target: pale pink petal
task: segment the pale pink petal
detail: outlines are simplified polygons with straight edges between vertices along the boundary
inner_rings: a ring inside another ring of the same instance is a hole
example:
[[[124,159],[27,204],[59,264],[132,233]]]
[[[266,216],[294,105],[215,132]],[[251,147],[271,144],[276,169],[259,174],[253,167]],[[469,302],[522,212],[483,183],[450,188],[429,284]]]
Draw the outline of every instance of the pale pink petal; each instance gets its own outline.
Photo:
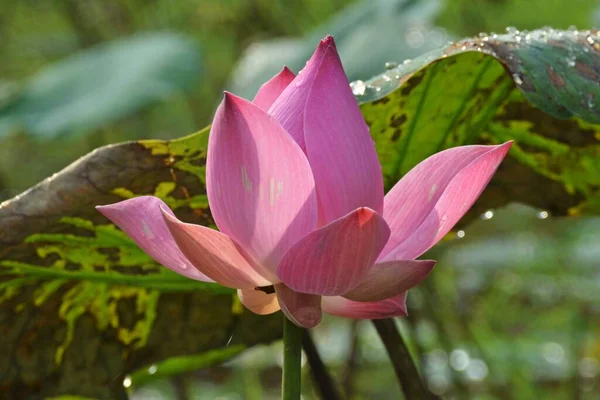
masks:
[[[256,289],[237,289],[238,296],[242,304],[251,311],[257,314],[262,315],[272,314],[280,309],[276,294],[274,293],[265,293],[264,291]]]
[[[320,224],[323,225],[343,216],[359,207],[369,207],[381,214],[383,207],[383,180],[380,166],[373,141],[358,105],[350,88],[332,37],[327,37],[320,44],[306,67],[281,95],[269,111],[306,151],[314,176],[319,202]]]
[[[367,208],[359,208],[344,217],[308,234],[298,242],[284,255],[277,269],[277,275],[288,287],[299,292],[331,296],[343,294],[356,287],[361,281],[373,264],[389,237],[389,229],[383,218],[374,211]]]
[[[184,223],[163,209],[163,217],[169,229],[179,248],[196,268],[220,284],[233,288],[251,288],[271,285],[270,281],[258,272],[258,268],[247,260],[240,252],[237,246],[227,235],[212,229],[199,225]]]
[[[274,285],[279,302],[282,311],[288,319],[298,326],[306,328],[312,328],[320,323],[322,317],[321,304],[321,296],[295,292],[282,283]]]
[[[275,271],[279,259],[288,248],[316,226],[317,206],[312,173],[306,157],[298,146],[278,123],[257,106],[246,100],[227,93],[216,114],[209,139],[206,173],[207,194],[213,218],[221,231],[229,236],[255,259],[257,263]]]
[[[374,302],[359,302],[346,299],[342,297],[322,297],[322,308],[325,313],[348,318],[359,319],[377,319],[406,316],[407,315],[406,304],[406,292],[395,297],[380,301]]]
[[[343,295],[347,299],[364,302],[372,302],[387,299],[393,297],[406,291],[420,283],[429,273],[433,268],[436,262],[432,260],[400,260],[377,263],[371,268],[363,281],[353,290]]]
[[[285,66],[280,72],[261,86],[252,102],[267,112],[271,106],[287,86],[292,82],[296,75]]]
[[[445,150],[430,157],[418,165],[399,181],[385,197],[384,217],[390,226],[392,233],[390,239],[378,260],[413,259],[421,255],[441,239],[460,219],[470,208],[484,189],[509,150],[512,142],[497,146],[464,146]]]
[[[97,206],[96,209],[120,228],[146,253],[159,263],[177,273],[192,279],[208,282],[214,281],[195,268],[178,247],[167,227],[162,216],[161,207],[165,208],[170,214],[174,214],[161,199],[151,196],[142,196],[109,205]]]

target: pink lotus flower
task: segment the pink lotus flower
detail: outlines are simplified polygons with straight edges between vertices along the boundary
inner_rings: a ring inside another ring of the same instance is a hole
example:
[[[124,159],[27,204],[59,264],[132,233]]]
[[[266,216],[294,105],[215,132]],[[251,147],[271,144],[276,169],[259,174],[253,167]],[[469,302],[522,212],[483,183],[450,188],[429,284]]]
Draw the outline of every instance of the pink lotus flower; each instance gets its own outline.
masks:
[[[296,324],[307,328],[318,325],[323,311],[343,317],[372,319],[406,315],[406,291],[417,284],[432,270],[435,261],[416,259],[446,235],[478,198],[510,148],[510,142],[497,146],[463,146],[443,151],[425,160],[411,171],[384,197],[381,167],[369,131],[350,89],[332,38],[327,36],[321,43],[303,71],[297,77],[286,68],[261,87],[253,102],[226,93],[216,113],[209,140],[206,170],[206,187],[213,218],[220,231],[180,221],[158,197],[144,196],[97,208],[122,229],[145,251],[161,264],[189,278],[236,288],[241,302],[254,313],[269,314],[281,309]]]

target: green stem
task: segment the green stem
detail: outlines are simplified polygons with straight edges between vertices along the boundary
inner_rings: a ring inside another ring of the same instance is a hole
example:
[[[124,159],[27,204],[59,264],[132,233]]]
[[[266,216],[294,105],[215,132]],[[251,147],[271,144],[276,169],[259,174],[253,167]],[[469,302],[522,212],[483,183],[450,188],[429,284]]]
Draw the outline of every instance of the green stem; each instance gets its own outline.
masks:
[[[297,326],[284,316],[283,339],[284,348],[283,353],[282,399],[283,400],[299,400],[301,392],[301,351],[302,345],[303,329]]]
[[[313,379],[321,394],[321,398],[329,400],[339,400],[340,397],[335,387],[335,385],[329,374],[325,365],[322,361],[316,346],[310,335],[308,330],[304,330],[302,346],[310,368]]]
[[[399,382],[406,399],[435,400],[439,400],[439,398],[430,392],[422,380],[405,343],[393,319],[380,319],[372,321],[387,351]]]

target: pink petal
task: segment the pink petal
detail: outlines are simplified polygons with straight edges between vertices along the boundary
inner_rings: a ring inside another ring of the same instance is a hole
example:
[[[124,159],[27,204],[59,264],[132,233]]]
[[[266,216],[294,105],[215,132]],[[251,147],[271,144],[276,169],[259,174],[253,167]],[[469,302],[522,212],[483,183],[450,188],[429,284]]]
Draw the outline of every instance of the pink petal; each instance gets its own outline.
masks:
[[[161,207],[165,208],[169,214],[174,214],[161,199],[151,196],[142,196],[109,205],[97,206],[96,209],[120,228],[146,253],[162,265],[186,277],[205,282],[214,282],[212,280],[195,268],[178,247],[167,227],[162,216]]]
[[[314,79],[317,73],[326,49],[333,41],[332,37],[328,37],[321,42],[303,70],[299,72],[292,84],[288,85],[285,89],[269,109],[269,114],[282,125],[303,150],[305,150],[304,129],[304,110],[306,105],[306,101],[310,93]]]
[[[262,275],[256,265],[250,263],[240,252],[236,245],[227,235],[212,229],[199,225],[184,223],[163,209],[164,219],[171,233],[179,248],[196,268],[220,284],[233,288],[253,288],[259,286],[267,286],[271,284],[269,280]]]
[[[287,86],[292,82],[296,75],[285,66],[280,72],[261,86],[252,102],[267,112],[271,106]]]
[[[333,41],[327,48],[307,100],[304,117],[304,134],[307,154],[313,173],[319,201],[319,209],[322,223],[328,223],[343,216],[359,207],[368,207],[379,213],[383,212],[383,182],[381,166],[368,128],[350,87]]]
[[[383,182],[381,169],[373,142],[366,124],[350,88],[332,37],[327,37],[320,44],[307,66],[285,90],[269,111],[306,151],[314,175],[319,202],[320,224],[325,224],[343,216],[359,207],[369,207],[381,214],[383,208]]]
[[[206,173],[207,194],[213,217],[219,229],[230,237],[253,257],[260,264],[275,271],[280,258],[289,247],[315,227],[317,210],[313,176],[306,157],[298,146],[278,123],[257,106],[239,97],[226,93],[225,98],[217,111],[209,138]]]
[[[251,311],[257,314],[262,315],[272,314],[280,309],[276,294],[272,292],[268,294],[260,290],[254,289],[237,289],[238,296],[243,305]]]
[[[446,235],[470,208],[483,191],[510,148],[512,141],[498,146],[464,146],[445,150],[430,157],[418,165],[399,181],[385,197],[384,217],[390,226],[392,233],[389,241],[378,259],[382,260],[413,259],[421,255]]]
[[[355,288],[365,276],[385,244],[389,236],[389,229],[383,218],[374,211],[367,208],[360,208],[343,217],[307,235],[298,242],[284,255],[277,269],[277,275],[288,287],[299,292],[331,296],[345,293]]]
[[[357,319],[376,319],[407,316],[406,303],[406,292],[395,297],[380,301],[374,302],[359,302],[346,299],[342,297],[323,297],[322,302],[322,309],[326,313],[343,317]]]
[[[379,263],[376,264],[370,269],[368,274],[358,287],[343,295],[347,299],[364,302],[370,302],[382,300],[390,298],[405,292],[420,283],[429,273],[433,268],[436,262],[432,260],[399,260]]]
[[[306,328],[312,328],[320,323],[322,317],[321,306],[321,297],[316,295],[295,292],[282,283],[274,285],[279,302],[282,311],[288,319],[298,326]]]

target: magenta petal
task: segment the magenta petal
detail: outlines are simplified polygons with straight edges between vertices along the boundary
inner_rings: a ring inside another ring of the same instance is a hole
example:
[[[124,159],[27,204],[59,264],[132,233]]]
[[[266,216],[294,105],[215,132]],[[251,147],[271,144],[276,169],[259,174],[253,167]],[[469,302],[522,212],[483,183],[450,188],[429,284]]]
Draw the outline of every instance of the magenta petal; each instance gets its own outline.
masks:
[[[161,199],[151,196],[143,196],[104,206],[97,206],[96,209],[120,228],[146,253],[159,263],[177,273],[192,279],[208,282],[214,281],[195,268],[178,247],[162,217],[161,207],[165,208],[171,214],[173,213]]]
[[[343,295],[347,299],[364,302],[370,302],[382,300],[390,298],[407,291],[421,282],[429,273],[433,268],[436,262],[432,260],[398,260],[378,263],[373,266],[363,281],[353,290]]]
[[[383,218],[374,211],[367,208],[359,208],[344,217],[308,234],[293,246],[283,257],[277,269],[277,275],[288,287],[299,292],[331,296],[343,294],[355,288],[361,281],[373,264],[389,237],[389,229]]]
[[[217,111],[209,138],[206,173],[207,194],[213,217],[219,229],[230,237],[254,258],[259,264],[275,270],[280,258],[287,249],[316,226],[317,207],[313,176],[306,157],[298,146],[278,123],[257,106],[248,101],[227,93]]]
[[[379,257],[380,260],[414,259],[424,253],[448,233],[479,197],[510,148],[512,141],[498,146],[464,146],[445,150],[430,157],[418,165],[399,181],[385,197],[384,216],[392,232],[390,239]]]
[[[262,315],[272,314],[280,309],[277,297],[275,293],[270,293],[268,294],[260,290],[254,289],[237,289],[238,296],[242,304],[251,311],[257,314]]]
[[[281,72],[280,72],[261,86],[252,102],[267,112],[271,106],[285,89],[293,80],[295,78],[295,74],[286,67],[284,67]]]
[[[373,302],[359,302],[346,299],[342,297],[323,297],[322,302],[322,308],[324,312],[337,316],[356,319],[377,319],[407,316],[406,303],[406,292],[399,295],[385,300]]]
[[[261,273],[255,263],[251,263],[242,255],[234,242],[227,235],[212,229],[199,225],[184,223],[180,221],[173,215],[163,210],[164,219],[179,248],[196,268],[220,284],[233,288],[253,288],[259,286],[266,286],[272,283]]]
[[[274,285],[279,302],[282,311],[288,319],[298,326],[305,328],[312,328],[320,323],[322,317],[321,304],[321,296],[295,292],[282,283]]]
[[[312,88],[312,83],[317,73],[326,49],[333,43],[333,37],[328,37],[319,43],[319,45],[311,58],[307,63],[305,67],[285,89],[273,104],[269,110],[269,115],[279,122],[304,151],[305,150],[304,127],[304,110],[306,105],[306,101]]]
[[[359,207],[368,207],[379,213],[383,212],[383,182],[381,166],[368,128],[350,87],[334,44],[332,43],[325,52],[308,97],[304,113],[304,135],[307,155],[313,172],[319,203],[321,223],[325,224],[343,216]]]
[[[285,90],[271,108],[269,112],[290,134],[306,152],[314,175],[319,202],[320,224],[323,225],[343,216],[359,207],[369,207],[379,213],[383,211],[383,181],[381,169],[373,142],[366,124],[350,88],[332,37],[326,37],[320,44],[305,68]]]

